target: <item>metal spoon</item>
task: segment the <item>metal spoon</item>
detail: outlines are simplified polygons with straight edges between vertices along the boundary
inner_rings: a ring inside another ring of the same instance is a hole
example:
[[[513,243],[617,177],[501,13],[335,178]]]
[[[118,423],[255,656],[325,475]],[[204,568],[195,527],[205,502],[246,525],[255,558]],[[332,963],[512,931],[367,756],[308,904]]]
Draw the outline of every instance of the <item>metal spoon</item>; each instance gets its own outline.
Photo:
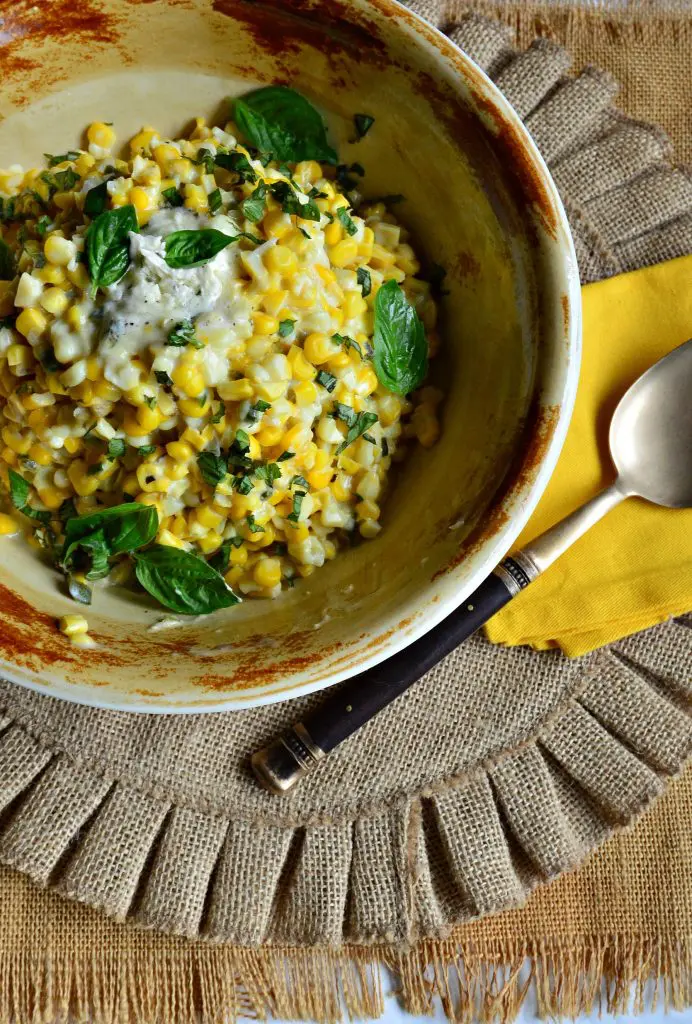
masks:
[[[465,640],[548,567],[611,509],[627,498],[637,496],[655,504],[673,508],[692,507],[692,338],[663,358],[641,376],[620,400],[611,422],[609,437],[610,452],[618,474],[613,484],[500,565],[462,605],[429,632],[385,662],[349,680],[312,713],[269,746],[253,755],[252,766],[259,783],[274,793],[284,793],[337,746]]]

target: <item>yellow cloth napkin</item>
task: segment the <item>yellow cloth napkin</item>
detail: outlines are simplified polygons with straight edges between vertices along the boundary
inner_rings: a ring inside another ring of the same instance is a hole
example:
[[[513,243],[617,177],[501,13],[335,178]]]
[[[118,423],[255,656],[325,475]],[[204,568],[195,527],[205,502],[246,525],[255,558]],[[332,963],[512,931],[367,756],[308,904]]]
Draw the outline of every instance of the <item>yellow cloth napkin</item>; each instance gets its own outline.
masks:
[[[692,510],[666,510],[638,499],[629,499],[612,511],[538,579],[485,626],[490,641],[512,646],[526,644],[538,649],[559,647],[569,656],[577,656],[692,609]],[[639,375],[665,354],[692,336],[692,255],[583,287],[583,361],[575,409],[561,456],[547,489],[515,547],[520,548],[612,481],[615,475],[608,453],[609,420],[622,394]]]

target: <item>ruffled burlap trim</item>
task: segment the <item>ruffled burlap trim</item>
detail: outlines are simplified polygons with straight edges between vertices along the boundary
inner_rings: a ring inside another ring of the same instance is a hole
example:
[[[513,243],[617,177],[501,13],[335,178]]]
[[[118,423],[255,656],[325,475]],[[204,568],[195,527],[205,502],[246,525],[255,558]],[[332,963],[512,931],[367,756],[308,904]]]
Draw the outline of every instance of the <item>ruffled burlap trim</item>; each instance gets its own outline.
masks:
[[[150,928],[242,945],[275,944],[339,946],[344,943],[387,943],[403,947],[422,937],[444,937],[454,924],[516,905],[535,887],[576,866],[608,834],[629,824],[663,789],[667,779],[679,771],[692,746],[689,697],[692,632],[682,622],[624,641],[588,660],[567,693],[509,749],[501,749],[456,776],[436,778],[410,792],[334,815],[279,817],[272,822],[239,806],[234,812],[186,800],[171,787],[103,770],[95,758],[75,756],[64,720],[61,745],[7,686],[0,690],[4,704],[0,744],[0,861],[65,895]],[[627,119],[610,107],[616,85],[593,67],[570,79],[565,51],[543,40],[521,54],[513,51],[506,31],[493,21],[470,15],[448,29],[452,37],[494,76],[526,121],[551,166],[572,222],[583,279],[587,281],[692,251],[692,181],[668,162],[669,146],[657,129]]]
[[[560,707],[554,709],[524,742],[455,778],[437,779],[416,796],[370,810],[366,816],[316,825],[277,826],[237,817],[221,817],[176,804],[151,790],[108,778],[88,764],[79,764],[32,733],[31,722],[5,717],[0,742],[1,811],[0,860],[44,884],[117,917],[169,932],[248,945],[270,944],[339,945],[348,942],[408,944],[421,937],[444,937],[454,924],[520,904],[534,887],[577,865],[591,848],[615,829],[627,825],[662,792],[667,778],[679,771],[692,746],[692,724],[689,713],[692,630],[673,621],[660,629],[654,653],[644,633],[602,652]]]

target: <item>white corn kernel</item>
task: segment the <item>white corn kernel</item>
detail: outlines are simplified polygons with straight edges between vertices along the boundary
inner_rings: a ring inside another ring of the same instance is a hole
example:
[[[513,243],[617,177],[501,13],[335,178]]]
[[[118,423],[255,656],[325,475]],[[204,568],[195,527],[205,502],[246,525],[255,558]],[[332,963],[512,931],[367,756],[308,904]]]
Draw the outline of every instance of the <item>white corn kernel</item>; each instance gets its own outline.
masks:
[[[39,300],[43,289],[43,282],[29,273],[23,272],[20,277],[14,301],[15,306],[20,307],[28,307],[35,306]]]

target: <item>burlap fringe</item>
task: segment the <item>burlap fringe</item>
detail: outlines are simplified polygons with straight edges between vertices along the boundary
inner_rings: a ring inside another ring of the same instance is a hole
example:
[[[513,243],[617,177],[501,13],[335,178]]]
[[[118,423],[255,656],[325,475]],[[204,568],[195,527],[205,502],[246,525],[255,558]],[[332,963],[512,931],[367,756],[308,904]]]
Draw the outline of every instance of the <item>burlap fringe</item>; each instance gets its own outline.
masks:
[[[419,1016],[432,1013],[438,1000],[449,1020],[463,1024],[508,1024],[515,1020],[526,998],[534,999],[539,1017],[570,1017],[594,1011],[632,1015],[657,1006],[681,1010],[692,1002],[692,935],[677,943],[646,939],[624,941],[615,936],[606,941],[603,937],[583,937],[567,944],[545,943],[520,947],[472,946],[453,940],[425,942],[406,954],[386,948],[329,950],[253,949],[191,945],[174,956],[151,949],[126,959],[105,952],[91,958],[67,952],[40,957],[28,952],[0,956],[0,1024],[34,1024],[38,1021],[83,1024],[232,1024],[240,1017],[314,1020],[328,1024],[346,1019],[378,1018],[384,1010],[381,967],[387,967],[398,983],[397,994],[406,1011]]]

